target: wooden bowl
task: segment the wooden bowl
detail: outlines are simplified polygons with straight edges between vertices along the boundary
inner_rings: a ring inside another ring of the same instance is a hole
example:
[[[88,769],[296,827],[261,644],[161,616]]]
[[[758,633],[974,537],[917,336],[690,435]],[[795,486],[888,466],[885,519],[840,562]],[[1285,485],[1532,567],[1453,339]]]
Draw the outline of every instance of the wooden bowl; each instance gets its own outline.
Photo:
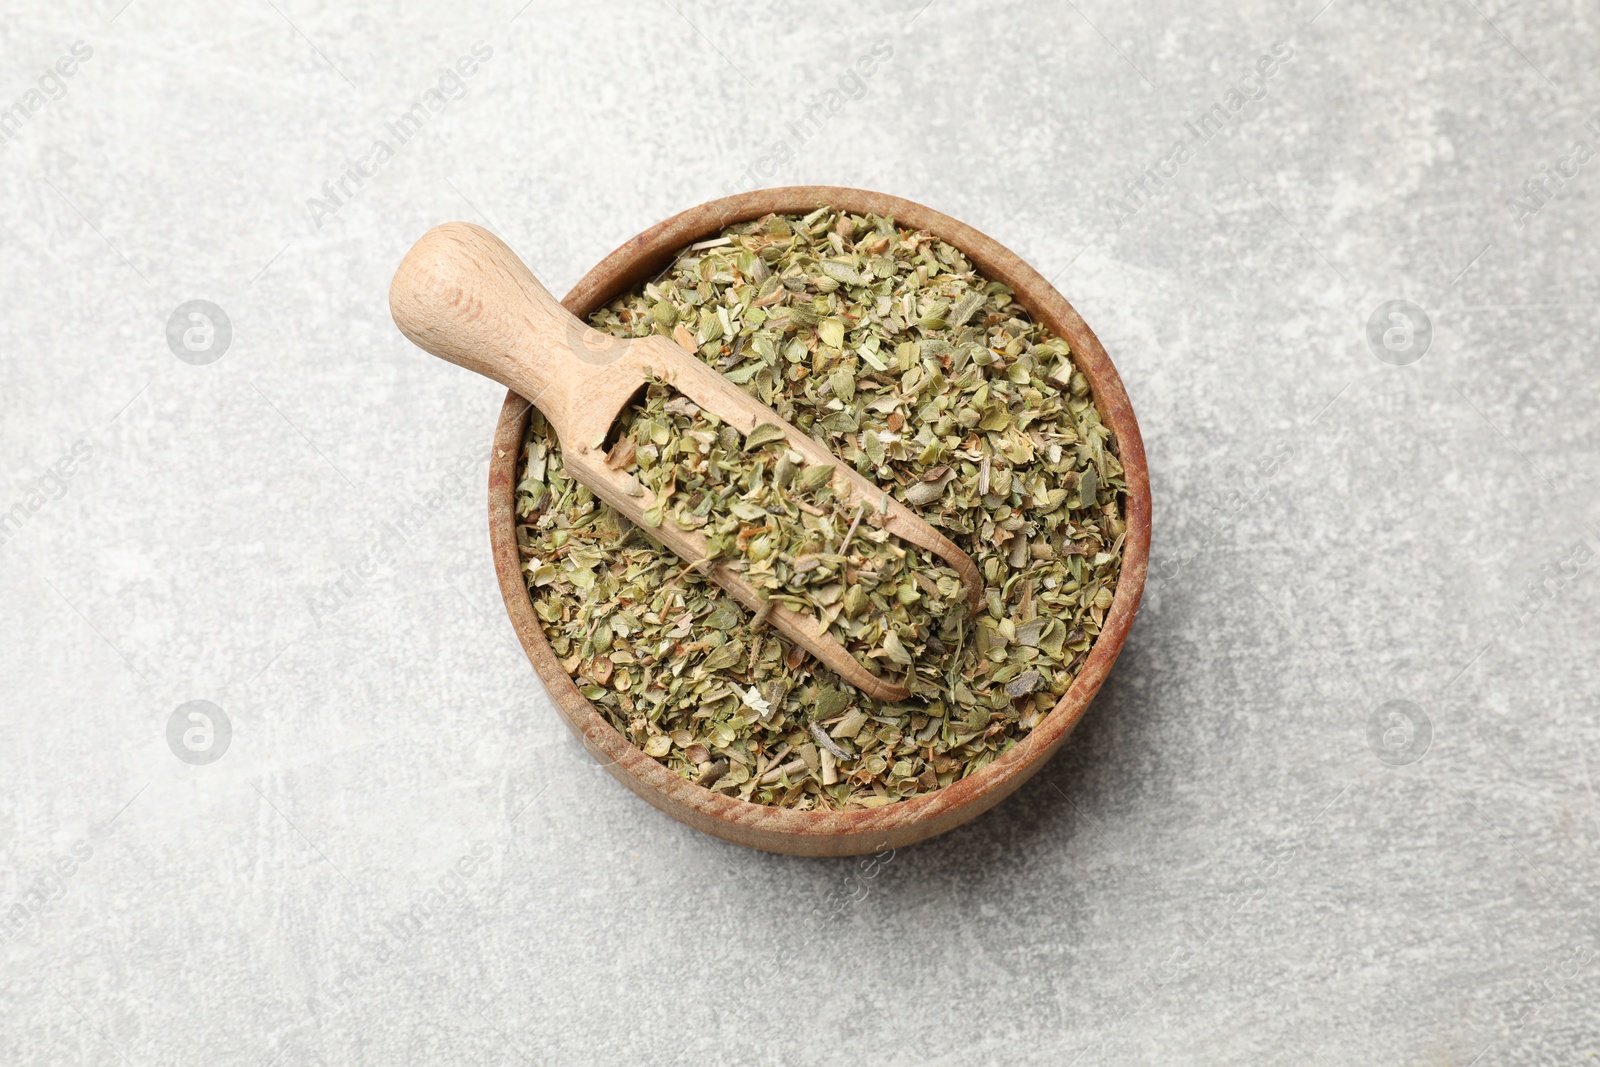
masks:
[[[718,794],[684,779],[631,745],[579,691],[554,654],[536,617],[522,572],[515,533],[515,494],[529,407],[523,397],[508,392],[497,427],[489,479],[489,523],[497,574],[508,614],[529,658],[567,724],[588,751],[628,788],[672,817],[719,838],[768,851],[799,855],[853,855],[906,846],[946,831],[980,815],[1018,788],[1062,745],[1110,671],[1137,612],[1148,568],[1151,514],[1147,464],[1137,421],[1119,376],[1093,332],[1047,280],[1012,253],[977,230],[919,204],[883,194],[842,187],[804,186],[762,190],[716,200],[683,212],[637,235],[594,267],[562,301],[580,319],[658,274],[684,246],[715,235],[728,225],[775,213],[804,215],[823,203],[842,211],[893,216],[901,226],[929,231],[965,253],[988,278],[1007,284],[1032,317],[1069,342],[1076,365],[1088,378],[1099,414],[1114,434],[1126,481],[1124,557],[1114,601],[1081,672],[1049,714],[1014,747],[977,772],[942,789],[874,809],[846,811],[800,811],[755,804]]]

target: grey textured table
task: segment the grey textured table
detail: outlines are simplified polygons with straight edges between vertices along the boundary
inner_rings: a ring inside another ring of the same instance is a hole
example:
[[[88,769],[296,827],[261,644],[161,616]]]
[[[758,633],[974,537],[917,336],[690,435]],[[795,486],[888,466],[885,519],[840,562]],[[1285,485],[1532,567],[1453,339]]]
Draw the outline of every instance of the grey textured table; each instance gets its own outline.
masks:
[[[8,1064],[965,1063],[1573,1064],[1600,1056],[1596,557],[1600,554],[1600,373],[1595,367],[1600,14],[1592,3],[1167,3],[794,5],[462,3],[369,9],[291,1],[34,3],[0,15],[0,234],[4,289],[0,501],[0,1061]],[[1109,683],[1063,754],[1002,807],[940,840],[865,862],[790,860],[721,844],[655,813],[604,774],[570,741],[511,636],[492,576],[483,513],[484,450],[502,391],[419,354],[391,326],[384,297],[393,266],[428,225],[455,217],[492,225],[561,292],[607,251],[666,215],[736,188],[813,182],[878,188],[929,204],[989,232],[1057,281],[1118,361],[1146,433],[1157,512],[1147,606]]]

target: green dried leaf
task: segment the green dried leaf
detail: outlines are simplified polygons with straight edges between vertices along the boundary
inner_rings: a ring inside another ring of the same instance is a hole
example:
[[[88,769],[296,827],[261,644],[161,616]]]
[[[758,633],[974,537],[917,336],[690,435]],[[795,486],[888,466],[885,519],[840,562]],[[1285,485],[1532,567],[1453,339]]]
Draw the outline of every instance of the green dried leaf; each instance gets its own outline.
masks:
[[[763,423],[752,429],[745,439],[745,450],[754,450],[768,444],[786,440],[788,434],[782,427],[768,423]]]
[[[834,318],[827,318],[817,324],[817,334],[822,343],[835,348],[842,348],[845,340],[846,325],[842,319]]]

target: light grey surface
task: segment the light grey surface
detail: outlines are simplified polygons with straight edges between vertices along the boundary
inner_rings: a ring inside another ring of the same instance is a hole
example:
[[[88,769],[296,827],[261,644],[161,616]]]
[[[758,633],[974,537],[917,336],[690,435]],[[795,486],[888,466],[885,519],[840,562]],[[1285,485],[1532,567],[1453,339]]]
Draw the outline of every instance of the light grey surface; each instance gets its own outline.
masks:
[[[1584,3],[1176,3],[793,5],[462,3],[369,9],[278,0],[232,5],[29,2],[0,16],[0,108],[20,99],[78,39],[94,53],[1,149],[0,510],[18,516],[0,548],[0,1062],[26,1064],[758,1063],[1543,1064],[1589,1062],[1600,1047],[1596,553],[1600,553],[1600,373],[1595,366],[1598,160],[1519,227],[1512,198],[1600,132],[1597,8]],[[656,813],[607,777],[569,740],[511,636],[493,580],[483,514],[484,450],[502,391],[411,349],[388,320],[385,288],[404,249],[432,223],[460,217],[493,225],[560,292],[632,233],[731,188],[808,182],[865,186],[919,200],[979,227],[1055,278],[1114,355],[1140,415],[1151,463],[1157,526],[1148,606],[1102,695],[1065,751],[1018,794],[975,824],[873,864],[768,857],[711,840]],[[306,207],[480,39],[494,50],[464,89],[318,225]],[[1365,324],[1388,299],[1413,300],[1432,321],[1431,348],[1406,367],[1376,359]],[[174,358],[164,323],[191,298],[222,306],[234,333],[221,359],[199,366]],[[214,701],[233,726],[228,751],[207,766],[179,761],[166,738],[175,708]],[[1226,95],[1279,40],[1293,51],[1222,133],[1201,145],[1184,126]],[[829,115],[827,92],[880,39],[894,52]],[[1110,201],[1157,165],[1147,206]],[[1386,717],[1397,699],[1421,709],[1410,725]],[[820,102],[815,133],[785,132]]]

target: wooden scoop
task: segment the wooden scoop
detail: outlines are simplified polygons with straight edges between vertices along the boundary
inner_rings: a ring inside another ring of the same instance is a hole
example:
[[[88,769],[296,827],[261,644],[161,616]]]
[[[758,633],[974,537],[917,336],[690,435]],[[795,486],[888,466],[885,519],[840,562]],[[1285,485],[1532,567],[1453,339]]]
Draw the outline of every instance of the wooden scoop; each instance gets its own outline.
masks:
[[[974,612],[982,605],[982,583],[973,560],[903,505],[836,458],[828,450],[666,337],[620,339],[588,327],[553,298],[509,247],[482,227],[455,221],[433,228],[416,243],[398,268],[389,293],[392,316],[404,335],[428,352],[506,385],[538,407],[560,440],[566,472],[618,512],[639,525],[656,499],[626,473],[606,465],[604,443],[613,425],[634,398],[650,381],[661,381],[746,435],[762,423],[778,426],[807,465],[833,465],[832,485],[842,502],[864,504],[875,525],[942,558],[960,575]],[[751,611],[767,609],[771,625],[860,690],[886,703],[907,699],[908,688],[870,673],[811,617],[766,599],[729,566],[707,559],[706,539],[698,533],[679,528],[669,518],[649,533],[692,565],[696,564]]]

